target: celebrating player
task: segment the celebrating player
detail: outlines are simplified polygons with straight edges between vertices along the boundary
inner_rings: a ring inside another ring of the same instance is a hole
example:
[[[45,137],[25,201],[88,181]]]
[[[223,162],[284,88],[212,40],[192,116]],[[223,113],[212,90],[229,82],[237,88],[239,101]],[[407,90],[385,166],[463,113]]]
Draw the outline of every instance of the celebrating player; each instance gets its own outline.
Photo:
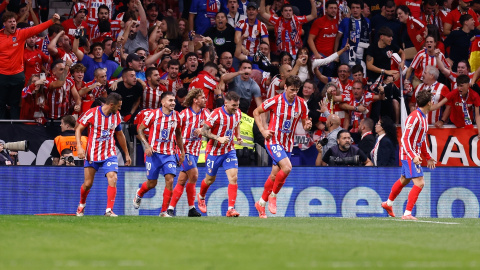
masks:
[[[400,157],[402,165],[402,171],[400,179],[397,180],[392,187],[391,192],[387,201],[382,203],[382,206],[390,216],[395,217],[392,206],[395,199],[406,185],[412,180],[414,184],[408,196],[407,206],[402,219],[407,220],[418,220],[411,213],[414,206],[421,191],[424,186],[424,182],[423,173],[421,165],[422,162],[421,153],[425,154],[427,158],[427,167],[431,169],[435,168],[436,161],[431,156],[426,145],[425,139],[428,129],[428,120],[427,116],[430,111],[438,108],[443,105],[443,102],[432,107],[432,95],[430,91],[419,91],[416,97],[418,108],[409,115],[405,124],[405,129],[402,135],[400,151]]]
[[[229,182],[228,189],[228,210],[226,214],[227,217],[237,217],[240,215],[234,208],[238,187],[237,183],[238,173],[238,162],[235,150],[233,137],[236,136],[237,142],[242,143],[238,126],[241,119],[241,113],[238,108],[240,99],[239,95],[232,91],[225,94],[225,105],[214,110],[206,122],[202,129],[202,135],[209,139],[206,154],[208,155],[206,160],[207,170],[206,176],[201,183],[201,187],[200,192],[197,196],[198,202],[198,206],[201,212],[206,213],[207,209],[205,200],[205,196],[211,184],[215,181],[217,172],[220,166],[224,168]]]
[[[107,97],[104,105],[89,109],[78,122],[79,124],[76,129],[75,133],[77,145],[77,151],[79,159],[85,159],[84,168],[85,179],[80,192],[80,202],[77,209],[76,216],[84,216],[86,201],[89,192],[93,184],[95,174],[101,166],[102,167],[108,180],[107,197],[108,198],[105,216],[116,217],[118,216],[112,211],[114,204],[117,190],[116,185],[117,180],[118,164],[116,153],[115,142],[113,137],[114,133],[120,145],[125,154],[125,165],[129,166],[131,162],[125,137],[122,131],[121,124],[121,117],[119,111],[122,105],[122,99],[120,95],[116,93],[112,93]],[[87,144],[86,155],[82,146],[81,137],[82,131],[88,127],[89,129],[89,135]]]
[[[293,146],[293,140],[296,127],[301,118],[304,130],[309,130],[312,126],[311,119],[307,119],[307,105],[303,98],[297,97],[297,93],[301,85],[301,79],[297,76],[288,76],[285,82],[285,92],[264,101],[261,106],[255,109],[253,114],[258,127],[265,139],[265,145],[273,161],[272,171],[264,186],[264,190],[262,196],[255,206],[259,213],[259,218],[267,218],[265,211],[266,202],[269,202],[268,208],[272,214],[276,214],[276,196],[282,187],[292,168],[290,160],[291,153]],[[266,112],[270,112],[270,119],[269,128],[265,130],[261,114]]]
[[[157,185],[158,176],[161,171],[165,178],[165,187],[163,195],[163,202],[160,216],[165,217],[171,217],[166,211],[171,199],[173,191],[173,181],[176,174],[176,165],[175,140],[181,152],[178,163],[179,164],[183,163],[185,153],[181,136],[181,120],[178,112],[174,111],[175,103],[175,96],[172,92],[169,91],[162,93],[161,98],[162,107],[151,112],[143,121],[137,129],[141,141],[145,148],[146,160],[147,179],[137,191],[133,203],[135,210],[140,207],[141,200],[145,193]],[[149,142],[145,139],[144,130],[149,127]]]
[[[206,121],[210,114],[207,108],[205,110],[206,102],[206,98],[202,88],[193,88],[188,93],[183,104],[186,108],[179,114],[182,122],[182,136],[184,140],[185,155],[185,159],[182,165],[182,170],[178,178],[177,183],[174,189],[172,199],[167,210],[168,215],[173,216],[176,205],[182,194],[185,186],[187,198],[189,208],[188,217],[198,217],[202,215],[196,210],[194,205],[196,193],[195,187],[198,176],[197,162],[202,142],[201,130],[205,121]]]

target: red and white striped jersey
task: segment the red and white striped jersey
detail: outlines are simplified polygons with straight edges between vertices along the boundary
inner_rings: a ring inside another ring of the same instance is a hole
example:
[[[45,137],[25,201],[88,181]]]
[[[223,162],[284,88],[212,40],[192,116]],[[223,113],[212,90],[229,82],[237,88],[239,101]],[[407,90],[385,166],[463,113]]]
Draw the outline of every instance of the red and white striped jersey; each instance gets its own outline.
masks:
[[[427,156],[427,160],[431,159],[431,155],[427,147],[425,141],[428,129],[428,120],[424,113],[419,109],[418,109],[410,113],[405,123],[405,129],[402,135],[401,141],[400,152],[400,160],[413,160],[415,156],[420,156],[422,152]]]
[[[269,99],[274,97],[277,95],[282,94],[285,90],[279,86],[282,81],[280,77],[280,75],[276,75],[272,80],[268,88],[267,93],[267,99]]]
[[[227,113],[224,106],[216,108],[210,115],[205,123],[211,129],[211,133],[220,137],[229,137],[229,144],[222,144],[215,140],[209,140],[207,147],[207,154],[215,156],[222,155],[234,150],[234,135],[236,127],[239,125],[241,118],[242,111],[238,110],[233,114],[231,115]]]
[[[152,148],[154,152],[166,155],[174,155],[176,147],[175,142],[175,130],[181,127],[181,120],[177,111],[172,111],[169,115],[165,115],[160,108],[151,111],[149,115],[145,117],[142,123],[144,126],[150,129],[149,139],[149,143]]]
[[[113,4],[113,0],[82,0],[79,2],[83,2],[86,6],[88,11],[88,16],[94,18],[94,19],[98,19],[98,7],[102,5],[106,5],[109,9],[110,13],[108,18],[112,18]]]
[[[268,38],[268,33],[266,25],[257,19],[255,21],[254,25],[250,25],[248,22],[248,18],[237,22],[235,29],[236,31],[240,31],[242,36],[246,33],[248,33],[248,38],[244,39],[242,44],[249,52],[249,56],[253,56],[256,53],[262,38]]]
[[[160,98],[162,93],[167,91],[166,87],[162,84],[160,84],[155,88],[151,87],[147,81],[147,86],[144,90],[143,93],[143,97],[142,101],[141,108],[146,109],[157,109],[161,107],[161,98]]]
[[[434,104],[438,104],[441,100],[445,98],[448,93],[450,92],[448,88],[448,87],[441,83],[437,82],[436,82],[430,86],[428,86],[423,83],[419,84],[415,89],[414,93],[411,98],[411,103],[417,104],[416,103],[416,97],[420,91],[427,90],[427,91],[431,91],[432,95],[432,103]],[[440,110],[438,109],[439,110],[430,111],[428,114],[428,122],[433,124],[439,120],[440,114]]]
[[[190,154],[195,156],[199,156],[202,143],[202,135],[198,136],[194,136],[194,131],[198,129],[202,129],[204,123],[210,115],[209,109],[201,109],[200,113],[195,113],[191,107],[190,107],[183,110],[180,114],[180,118],[182,122],[182,137],[184,141],[184,148],[186,154]]]
[[[137,114],[134,119],[134,125],[136,125],[138,130],[138,128],[139,126],[150,113],[154,111],[154,109],[144,109],[137,113]],[[144,128],[144,133],[148,140],[148,138],[150,133],[148,128],[146,128],[145,130]]]
[[[101,34],[98,27],[98,19],[96,18],[89,17],[87,18],[87,22],[89,29],[89,39],[92,40],[97,39],[102,36],[101,35]],[[117,35],[119,34],[122,29],[121,25],[121,21],[117,20],[109,20],[110,24],[110,27],[112,35],[113,40],[116,40]]]
[[[274,15],[270,17],[269,22],[274,25],[275,37],[275,42],[277,46],[277,51],[286,51],[290,53],[296,59],[296,54],[297,48],[304,47],[300,36],[302,32],[302,25],[308,22],[306,16],[299,16],[293,15],[291,20],[287,21],[282,17],[279,17]]]
[[[218,83],[215,78],[211,76],[208,72],[204,71],[200,71],[196,78],[190,83],[189,90],[195,88],[199,88],[203,89],[206,99],[206,106],[209,110],[213,110],[215,106],[214,95],[214,91]]]
[[[296,127],[300,119],[306,119],[308,115],[307,105],[304,99],[300,97],[296,97],[294,101],[290,104],[288,102],[284,93],[266,100],[262,104],[262,110],[270,112],[270,117],[269,130],[274,131],[274,135],[269,139],[264,141],[266,145],[270,145],[279,144],[284,147],[286,152],[291,152],[294,144],[293,140]]]
[[[95,99],[103,96],[106,97],[107,95],[107,91],[105,86],[103,85],[99,86],[98,86],[93,89],[87,94],[83,97],[82,96],[82,100],[95,100]],[[96,83],[96,82],[94,79],[93,81],[86,83],[84,87],[89,87]]]
[[[337,85],[337,87],[339,87],[341,93],[344,94],[345,92],[349,94],[353,93],[352,92],[353,80],[348,79],[346,84],[342,83],[338,77],[329,77],[329,80]]]
[[[352,125],[355,120],[359,121],[362,119],[369,117],[370,115],[371,108],[374,101],[374,94],[370,92],[364,92],[364,94],[360,100],[356,100],[353,95],[351,95],[351,99],[349,103],[349,105],[356,107],[361,105],[365,107],[369,112],[366,114],[359,112],[351,111],[351,123]]]
[[[78,121],[78,123],[88,128],[88,140],[86,152],[86,161],[102,161],[108,158],[116,155],[116,150],[114,136],[115,131],[121,131],[121,117],[119,112],[105,116],[100,106],[89,109]]]
[[[438,70],[438,67],[435,55],[431,56],[427,54],[427,49],[422,49],[417,53],[412,62],[410,67],[412,67],[415,71],[415,76],[421,80],[423,80],[423,72],[427,66],[433,66],[437,68]],[[443,64],[446,68],[450,68],[450,64],[447,62],[443,53],[440,53],[440,60],[441,58]]]
[[[450,74],[448,78],[451,82],[451,87],[452,91],[458,88],[457,85],[456,80],[459,75],[461,75],[456,72],[450,71]],[[469,72],[468,75],[470,79],[470,82],[473,78],[474,72]]]
[[[168,84],[166,86],[167,91],[174,92],[172,93],[176,94],[177,90],[183,87],[183,85],[182,80],[181,80],[179,75],[174,79],[173,80],[169,78],[168,73],[164,73],[160,78],[162,80],[166,80]]]
[[[49,85],[57,80],[57,78],[51,77],[46,79],[45,85],[46,99],[45,103],[46,117],[53,119],[58,119],[69,113],[70,105],[71,88],[74,87],[74,82],[72,78],[68,77],[65,82],[61,87],[53,89],[49,89]]]

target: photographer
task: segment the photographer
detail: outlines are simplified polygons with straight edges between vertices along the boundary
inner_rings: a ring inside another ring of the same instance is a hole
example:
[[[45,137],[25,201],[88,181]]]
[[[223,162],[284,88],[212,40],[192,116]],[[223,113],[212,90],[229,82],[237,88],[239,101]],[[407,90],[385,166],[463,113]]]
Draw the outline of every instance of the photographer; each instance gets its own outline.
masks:
[[[61,153],[61,157],[59,160],[57,165],[60,166],[76,166],[75,161],[72,150],[68,148],[64,148]]]
[[[16,165],[16,161],[15,163],[17,152],[9,151],[8,150],[4,148],[5,144],[5,141],[1,140],[0,141],[0,166],[5,166]]]
[[[62,116],[60,125],[62,133],[54,139],[54,146],[51,152],[52,160],[52,165],[59,165],[57,166],[65,165],[66,162],[68,166],[70,166],[65,160],[64,150],[66,149],[70,150],[69,156],[77,156],[76,142],[75,135],[75,129],[76,121],[74,117],[70,115],[67,115],[63,117]],[[82,136],[82,144],[84,148],[86,148],[87,138],[84,136]]]
[[[322,166],[364,166],[373,166],[373,164],[363,152],[357,147],[351,145],[352,141],[351,136],[349,132],[345,130],[340,130],[337,135],[337,144],[328,150],[323,157],[320,164]],[[322,146],[317,146],[320,155],[322,151]]]

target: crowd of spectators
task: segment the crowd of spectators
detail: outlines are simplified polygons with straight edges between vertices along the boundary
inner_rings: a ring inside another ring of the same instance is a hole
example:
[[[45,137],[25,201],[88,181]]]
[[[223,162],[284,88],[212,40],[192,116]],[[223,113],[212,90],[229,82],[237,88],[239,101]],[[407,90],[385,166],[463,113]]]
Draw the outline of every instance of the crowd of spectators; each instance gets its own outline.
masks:
[[[480,99],[476,82],[480,73],[479,37],[480,0],[319,0],[290,1],[286,0],[184,0],[174,1],[152,0],[75,0],[70,16],[41,23],[30,3],[13,5],[4,0],[0,7],[4,29],[0,34],[0,46],[0,119],[36,120],[40,125],[52,120],[73,121],[66,114],[77,118],[112,92],[122,95],[123,104],[120,112],[125,122],[132,123],[139,111],[159,108],[161,92],[170,91],[176,95],[176,110],[184,109],[182,102],[190,88],[201,88],[205,93],[209,111],[223,105],[223,95],[229,91],[236,91],[241,97],[240,110],[248,115],[267,98],[283,93],[286,76],[298,75],[303,84],[297,95],[306,99],[313,126],[311,133],[300,130],[319,150],[316,165],[334,164],[332,154],[348,150],[351,142],[359,146],[360,163],[364,165],[395,165],[395,156],[378,159],[379,155],[399,150],[393,126],[400,123],[400,98],[403,93],[407,110],[416,110],[415,95],[420,91],[432,91],[436,104],[452,91],[459,92],[444,108],[428,115],[429,123],[439,127],[451,123],[458,127],[472,128],[479,113]],[[471,81],[466,85],[457,85],[457,78],[467,75]],[[56,163],[62,162],[63,152],[55,151]],[[9,59],[8,51],[15,53],[20,61]]]

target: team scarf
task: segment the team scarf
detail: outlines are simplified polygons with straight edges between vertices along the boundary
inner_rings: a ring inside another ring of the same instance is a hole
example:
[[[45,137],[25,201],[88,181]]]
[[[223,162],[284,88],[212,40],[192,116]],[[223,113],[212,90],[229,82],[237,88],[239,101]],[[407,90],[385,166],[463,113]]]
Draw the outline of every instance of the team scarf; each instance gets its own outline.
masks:
[[[371,159],[376,167],[377,164],[377,162],[378,150],[379,144],[382,139],[386,134],[385,133],[383,134],[378,136],[376,141],[375,145],[370,154],[371,158]]]
[[[356,37],[358,33],[360,34],[360,38],[359,42],[368,43],[370,43],[369,39],[368,28],[368,23],[362,14],[360,21],[361,21],[360,29],[357,29],[356,25],[356,21],[357,20],[352,17],[350,18],[349,37],[349,44],[352,46],[356,46],[357,42]]]
[[[217,0],[207,0],[206,15],[210,20],[211,24],[214,25],[215,23],[215,17],[216,15],[219,11],[219,2],[218,4]]]
[[[359,112],[355,111],[353,112],[352,123],[352,129],[349,131],[352,133],[358,133],[359,131],[359,124],[362,114],[365,114],[365,117],[368,112],[368,110],[367,110],[363,112]],[[355,100],[354,101],[354,106],[357,107],[361,105],[364,105],[364,96],[362,96],[362,97],[359,101]]]
[[[466,102],[468,99],[469,93],[467,93],[467,96],[464,100],[461,93],[459,90],[460,99],[461,98],[463,114],[464,114],[465,128],[468,129],[472,129],[473,127],[473,125],[470,117],[469,114],[467,106],[467,102]]]

